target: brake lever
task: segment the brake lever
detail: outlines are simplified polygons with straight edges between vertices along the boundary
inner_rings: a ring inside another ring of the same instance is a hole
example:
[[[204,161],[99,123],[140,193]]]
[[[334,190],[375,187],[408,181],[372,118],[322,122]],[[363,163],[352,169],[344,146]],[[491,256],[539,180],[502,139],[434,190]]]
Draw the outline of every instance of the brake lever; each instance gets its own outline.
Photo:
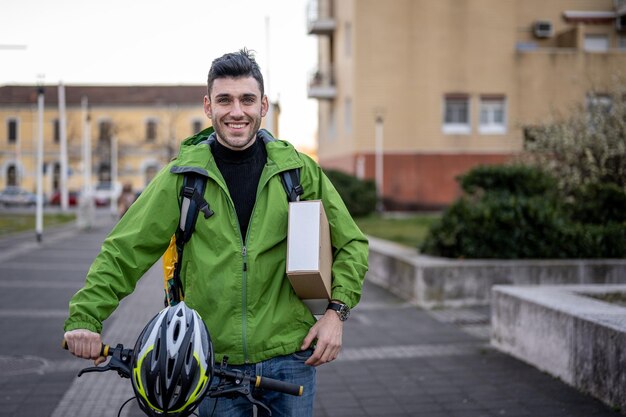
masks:
[[[130,366],[132,361],[133,353],[132,349],[124,349],[123,344],[119,344],[110,352],[111,358],[105,365],[85,368],[79,371],[78,376],[79,377],[85,373],[96,372],[106,372],[111,370],[115,370],[121,378],[130,378],[131,372]]]
[[[223,397],[228,397],[243,396],[252,404],[262,409],[271,417],[272,414],[270,409],[264,404],[252,396],[252,393],[250,381],[251,379],[249,375],[237,370],[230,371],[236,375],[232,382],[226,383],[226,378],[222,378],[226,375],[228,357],[224,356],[221,365],[214,373],[217,376],[222,377],[220,382],[213,392],[209,392],[208,396],[212,398]]]
[[[77,376],[80,377],[84,374],[86,373],[95,372],[105,372],[111,370],[111,367],[108,365],[104,366],[98,366],[90,367],[82,369],[79,371]]]

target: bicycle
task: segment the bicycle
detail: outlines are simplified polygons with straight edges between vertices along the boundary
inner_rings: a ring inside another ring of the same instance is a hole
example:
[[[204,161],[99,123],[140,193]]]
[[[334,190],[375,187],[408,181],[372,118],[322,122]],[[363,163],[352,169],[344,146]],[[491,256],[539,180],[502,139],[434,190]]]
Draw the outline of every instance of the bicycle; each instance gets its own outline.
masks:
[[[270,390],[296,396],[302,396],[304,389],[302,385],[297,385],[266,377],[258,376],[253,377],[238,370],[227,367],[228,358],[226,355],[220,364],[214,365],[213,376],[221,379],[216,387],[210,387],[205,395],[212,398],[223,397],[228,398],[243,397],[256,407],[261,408],[271,417],[271,412],[267,406],[253,397],[252,392],[256,389]],[[86,373],[116,371],[121,378],[131,378],[131,366],[134,355],[133,349],[126,348],[120,343],[114,349],[103,343],[100,354],[104,357],[110,357],[109,361],[100,366],[87,367],[79,371],[78,378]],[[123,407],[137,397],[133,397],[122,404],[118,412],[118,417],[120,417]],[[63,340],[62,347],[67,350],[68,348],[67,342]]]

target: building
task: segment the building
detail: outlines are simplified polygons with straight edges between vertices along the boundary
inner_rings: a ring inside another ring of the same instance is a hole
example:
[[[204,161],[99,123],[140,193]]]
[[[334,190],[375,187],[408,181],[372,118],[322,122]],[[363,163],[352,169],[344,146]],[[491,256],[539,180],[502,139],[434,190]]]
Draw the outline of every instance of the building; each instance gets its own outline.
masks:
[[[308,94],[319,101],[319,160],[322,167],[339,169],[361,177],[382,181],[382,194],[388,209],[442,208],[461,194],[454,178],[476,165],[502,163],[523,150],[524,127],[548,121],[556,113],[569,111],[575,105],[603,104],[617,76],[626,76],[626,0],[597,0],[311,0],[308,10],[308,33],[319,37],[319,66],[311,75]],[[377,137],[381,152],[381,170],[376,174]]]
[[[83,187],[83,140],[87,128],[90,136],[92,187],[111,182],[113,169],[117,166],[116,174],[118,184],[131,183],[134,190],[142,190],[158,171],[176,155],[181,141],[211,124],[204,113],[202,104],[207,85],[114,86],[70,85],[64,87],[66,96],[68,167],[68,189],[79,190]],[[0,121],[5,125],[0,132],[0,186],[16,185],[34,192],[36,179],[36,151],[38,134],[38,86],[0,86]],[[45,86],[44,91],[45,107],[43,124],[44,148],[44,193],[48,196],[60,188],[61,159],[60,146],[61,129],[57,86]],[[271,121],[266,117],[264,126],[271,123],[277,133],[279,104],[272,104]],[[117,156],[116,160],[112,158],[114,152]]]

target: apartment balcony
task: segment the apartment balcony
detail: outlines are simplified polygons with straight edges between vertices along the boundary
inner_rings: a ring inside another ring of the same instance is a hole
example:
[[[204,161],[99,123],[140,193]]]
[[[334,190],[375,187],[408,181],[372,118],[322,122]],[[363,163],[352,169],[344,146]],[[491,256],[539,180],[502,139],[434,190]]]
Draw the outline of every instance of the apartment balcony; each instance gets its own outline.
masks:
[[[335,30],[337,25],[333,13],[333,0],[310,0],[307,9],[307,20],[308,34],[313,35],[331,35]]]
[[[308,97],[310,98],[322,100],[331,100],[336,98],[337,94],[337,89],[332,70],[326,70],[316,69],[310,77],[308,89]]]

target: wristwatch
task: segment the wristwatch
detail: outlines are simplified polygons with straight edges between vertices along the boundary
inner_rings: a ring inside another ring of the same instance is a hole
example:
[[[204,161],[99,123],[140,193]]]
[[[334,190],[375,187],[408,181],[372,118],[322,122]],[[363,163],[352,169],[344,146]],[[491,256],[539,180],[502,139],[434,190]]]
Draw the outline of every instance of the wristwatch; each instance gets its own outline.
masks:
[[[327,306],[327,310],[330,309],[336,311],[341,321],[346,321],[350,315],[350,309],[346,304],[334,302],[331,301]]]

